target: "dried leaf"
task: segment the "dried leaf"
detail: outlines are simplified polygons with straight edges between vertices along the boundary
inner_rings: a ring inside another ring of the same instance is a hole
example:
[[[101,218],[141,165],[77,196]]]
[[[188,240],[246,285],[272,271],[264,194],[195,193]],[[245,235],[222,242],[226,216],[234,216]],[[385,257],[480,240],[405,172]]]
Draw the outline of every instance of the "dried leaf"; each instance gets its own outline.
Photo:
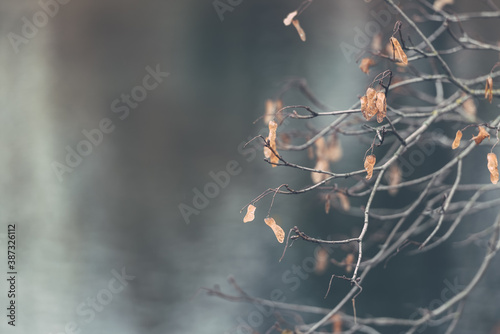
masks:
[[[331,319],[333,330],[333,334],[338,334],[342,333],[342,325],[343,323],[342,318],[340,314],[334,314]]]
[[[489,76],[486,81],[485,90],[485,97],[490,103],[492,102],[493,94],[493,80],[491,76]]]
[[[292,22],[292,21],[298,13],[297,11],[293,11],[292,13],[291,11],[283,21],[285,26],[289,26]]]
[[[454,0],[436,0],[433,5],[434,10],[438,11],[442,10],[444,6],[453,4],[454,2]]]
[[[312,180],[314,184],[321,182],[330,177],[330,175],[324,173],[312,172],[311,175]],[[316,164],[315,168],[313,169],[325,171],[329,171],[329,163],[328,161],[323,159],[319,159]]]
[[[373,59],[369,58],[363,58],[361,61],[359,68],[364,72],[364,73],[369,74],[371,65],[372,66],[375,65],[375,61]]]
[[[368,105],[368,101],[367,96],[362,96],[360,99],[361,106],[361,110],[364,116],[366,117],[365,114],[367,110]]]
[[[336,195],[339,200],[342,210],[347,212],[350,211],[350,202],[348,197],[344,194],[339,192],[340,193],[336,193]]]
[[[267,99],[265,105],[265,113],[263,119],[264,122],[267,126],[272,119],[273,121],[274,115],[275,117],[276,106],[274,101],[270,99]]]
[[[347,272],[351,272],[353,268],[354,258],[354,254],[351,253],[347,255],[344,261],[344,262],[346,266],[346,270]]]
[[[477,143],[475,144],[478,145],[486,138],[490,139],[490,134],[481,126],[478,127],[479,131],[479,132],[477,136],[473,136],[471,140],[473,140]]]
[[[390,186],[394,186],[399,184],[401,182],[402,176],[402,172],[399,166],[395,163],[393,164],[392,164],[389,170],[388,177],[388,181]],[[390,195],[395,196],[398,192],[399,188],[392,188],[388,191]]]
[[[392,44],[394,52],[395,58],[395,59],[400,61],[401,62],[405,65],[409,64],[408,63],[407,57],[401,46],[399,42],[396,38],[392,37],[391,36],[390,40]]]
[[[275,99],[275,109],[276,107],[275,117],[278,122],[282,122],[284,118],[283,113],[285,112],[282,110],[283,106],[283,102],[281,99],[277,99],[276,101]]]
[[[459,129],[456,133],[456,136],[452,144],[452,149],[455,149],[459,147],[462,136],[462,133]]]
[[[378,111],[376,104],[377,95],[375,90],[373,88],[369,87],[366,92],[366,95],[364,96],[360,99],[361,103],[361,108],[363,115],[364,116],[366,120],[370,120]]]
[[[325,160],[326,156],[326,142],[323,136],[321,136],[314,142],[316,149],[316,156],[318,159]]]
[[[263,151],[265,158],[269,159],[271,157],[272,153],[272,151],[266,146],[265,145]],[[269,139],[269,137],[266,137],[266,141],[270,140]]]
[[[283,243],[285,237],[285,233],[283,229],[278,225],[277,224],[273,218],[265,218],[264,220],[267,225],[272,229],[278,241],[278,242]]]
[[[334,163],[338,161],[342,158],[343,154],[342,147],[340,141],[340,140],[334,132],[329,138],[326,146],[325,155],[328,160]]]
[[[383,121],[384,117],[386,117],[387,113],[387,108],[386,97],[384,92],[378,92],[376,96],[377,96],[376,100],[376,104],[378,112],[377,117],[377,122],[380,123]]]
[[[499,180],[498,162],[497,157],[494,153],[489,153],[487,156],[488,165],[488,169],[490,172],[490,179],[493,184],[497,184]]]
[[[321,274],[325,271],[328,264],[328,260],[329,256],[327,251],[323,248],[319,248],[319,249],[315,256],[315,260],[316,260],[315,264],[315,268],[314,270],[316,274]]]
[[[296,29],[302,41],[305,42],[306,40],[306,36],[304,31],[300,25],[298,19],[294,19],[292,22]]]
[[[250,204],[247,209],[247,212],[243,220],[244,223],[246,223],[254,220],[255,216],[255,212],[256,208],[254,205]]]
[[[364,163],[364,167],[367,173],[366,179],[368,180],[372,178],[374,166],[376,162],[376,158],[375,155],[371,154],[373,155],[368,155],[365,159]]]
[[[331,194],[327,194],[325,198],[325,213],[328,214],[329,214],[331,204],[330,195]]]
[[[477,109],[473,99],[471,97],[464,102],[462,106],[464,110],[466,115],[472,120],[470,121],[475,121],[477,112]]]
[[[276,167],[279,162],[279,156],[275,155],[278,153],[276,147],[276,133],[278,125],[277,124],[274,120],[273,120],[269,122],[269,134],[268,139],[270,148],[268,153],[269,157],[266,156],[266,150],[264,150],[264,155],[268,158],[269,158],[272,165],[272,167]],[[271,152],[274,150],[275,153]]]
[[[382,34],[378,33],[380,34],[375,34],[373,37],[371,45],[372,50],[376,52],[380,52],[382,49]]]

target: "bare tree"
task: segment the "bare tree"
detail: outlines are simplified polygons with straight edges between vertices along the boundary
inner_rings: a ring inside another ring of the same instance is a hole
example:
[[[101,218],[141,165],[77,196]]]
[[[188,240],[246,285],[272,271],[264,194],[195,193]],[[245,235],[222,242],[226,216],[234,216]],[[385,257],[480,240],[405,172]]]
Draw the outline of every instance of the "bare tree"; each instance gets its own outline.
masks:
[[[269,137],[257,136],[252,141],[262,141],[266,161],[273,167],[289,167],[310,173],[314,184],[297,190],[286,184],[266,190],[248,204],[245,222],[253,220],[261,199],[271,195],[272,201],[265,221],[273,229],[279,242],[286,242],[283,257],[289,244],[298,240],[319,244],[321,248],[342,247],[351,251],[351,256],[336,264],[345,268],[349,276],[332,274],[331,280],[347,281],[353,287],[333,309],[283,303],[252,297],[243,291],[233,278],[229,280],[238,293],[232,296],[217,289],[207,289],[208,293],[228,300],[258,303],[294,313],[311,313],[321,315],[315,323],[286,322],[277,315],[277,323],[267,332],[280,331],[284,333],[325,333],[325,326],[333,324],[333,331],[377,333],[387,327],[405,327],[408,333],[413,333],[426,323],[440,324],[449,323],[447,333],[451,333],[457,325],[467,297],[477,284],[500,248],[500,215],[486,227],[459,243],[461,247],[476,240],[488,238],[483,260],[472,279],[464,289],[435,309],[422,311],[416,319],[366,317],[356,314],[356,297],[363,291],[363,284],[373,269],[386,263],[401,252],[417,255],[446,243],[451,247],[450,239],[459,224],[473,213],[496,208],[500,203],[499,198],[489,199],[486,195],[498,190],[498,164],[494,149],[499,142],[500,116],[483,119],[488,113],[476,114],[476,101],[489,102],[500,95],[493,82],[500,74],[494,62],[487,66],[492,70],[466,78],[459,77],[449,60],[453,56],[474,52],[476,60],[482,59],[484,53],[500,52],[497,41],[484,40],[474,31],[468,31],[464,23],[500,18],[500,9],[491,1],[484,1],[487,11],[456,13],[448,6],[454,2],[437,0],[432,4],[424,0],[396,3],[392,0],[383,0],[397,16],[391,31],[374,36],[371,45],[362,51],[357,60],[365,74],[373,70],[373,65],[383,68],[382,72],[369,76],[373,78],[370,84],[359,91],[358,101],[348,110],[329,110],[301,79],[290,80],[267,105],[264,121],[269,127]],[[285,233],[270,215],[273,202],[283,195],[299,195],[310,192],[321,193],[327,213],[332,205],[363,220],[362,227],[358,236],[334,240],[311,237],[301,228],[294,226],[285,239]],[[454,152],[451,159],[423,175],[416,173],[404,178],[400,163],[401,157],[410,156],[428,142]],[[330,170],[330,166],[342,158],[340,141],[347,136],[354,136],[367,148],[358,170],[343,173]],[[374,206],[374,199],[386,192],[392,195],[409,190],[418,191],[413,203],[406,207]],[[298,19],[314,1],[307,0],[285,18],[284,23],[295,27],[301,39],[307,39]],[[491,183],[463,183],[465,164],[477,165],[477,173],[490,176]],[[292,162],[287,157],[286,151],[303,151],[316,160],[316,166],[312,168]],[[319,117],[332,119],[329,125],[320,129],[308,124],[304,127],[294,129],[290,120],[307,121]],[[298,92],[311,102],[307,105],[286,105],[284,94],[288,92]],[[490,149],[479,162],[470,157],[480,144]],[[365,201],[362,212],[349,209],[352,198]],[[470,141],[461,140],[463,133],[474,136]],[[425,81],[433,90],[418,89]],[[465,200],[458,199],[464,194],[471,194]],[[367,249],[374,250],[369,256],[365,255]],[[344,306],[352,303],[349,313]]]

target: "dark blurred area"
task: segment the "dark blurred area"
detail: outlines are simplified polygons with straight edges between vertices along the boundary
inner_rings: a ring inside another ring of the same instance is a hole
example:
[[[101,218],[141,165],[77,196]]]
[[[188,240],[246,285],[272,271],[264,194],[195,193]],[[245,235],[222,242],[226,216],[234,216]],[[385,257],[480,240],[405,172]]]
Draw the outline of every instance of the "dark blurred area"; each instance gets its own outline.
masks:
[[[339,285],[328,299],[323,299],[331,272],[320,275],[310,274],[297,285],[282,278],[295,265],[302,266],[306,258],[315,257],[315,245],[298,243],[288,250],[285,260],[278,262],[283,250],[262,220],[243,225],[240,209],[264,190],[287,182],[296,188],[310,183],[310,175],[292,170],[270,167],[263,161],[262,151],[240,146],[266,128],[261,121],[252,123],[263,114],[265,99],[274,97],[288,78],[303,77],[322,102],[332,109],[348,109],[370,81],[359,69],[354,59],[346,59],[339,46],[341,42],[352,43],[354,27],[363,27],[370,11],[386,8],[381,1],[317,1],[300,21],[307,34],[307,43],[300,41],[293,27],[285,27],[282,19],[299,5],[300,1],[243,1],[221,15],[210,1],[47,1],[4,2],[0,6],[1,38],[0,59],[3,65],[0,92],[3,101],[1,147],[3,222],[18,223],[18,324],[14,330],[1,321],[0,332],[45,333],[234,333],[255,309],[253,305],[233,303],[207,296],[200,288],[219,285],[223,291],[233,292],[226,278],[231,275],[251,295],[269,299],[272,289],[281,288],[288,303],[333,307],[350,287]],[[416,307],[426,307],[445,286],[442,280],[468,282],[467,267],[475,267],[483,254],[469,251],[464,259],[441,248],[429,256],[396,258],[386,271],[376,269],[357,302],[359,315],[408,317]],[[355,217],[335,213],[325,216],[317,194],[276,198],[272,212],[286,231],[295,225],[304,226],[311,235],[357,234],[361,225]],[[463,334],[475,327],[486,333],[499,318],[498,260],[470,302],[480,308],[483,319],[464,316]],[[181,206],[194,207],[193,200],[223,170],[231,177],[203,207],[183,216]],[[366,148],[353,137],[343,142],[346,159],[337,166],[346,172],[359,164]],[[261,333],[274,324],[273,316],[262,318]],[[289,93],[287,103],[307,103],[304,99]],[[24,27],[38,20],[40,27]],[[317,127],[330,123],[327,119],[319,121]],[[269,200],[258,209],[266,212]],[[237,172],[229,174],[229,163]],[[44,18],[40,11],[53,13]],[[317,315],[304,320],[317,321]]]

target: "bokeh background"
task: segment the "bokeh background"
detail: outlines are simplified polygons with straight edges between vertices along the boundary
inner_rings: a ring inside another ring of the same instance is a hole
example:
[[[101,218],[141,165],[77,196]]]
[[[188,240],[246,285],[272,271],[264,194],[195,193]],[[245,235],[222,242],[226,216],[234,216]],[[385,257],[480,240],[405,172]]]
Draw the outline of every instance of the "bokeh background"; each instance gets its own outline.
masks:
[[[341,42],[354,44],[355,27],[364,27],[372,11],[386,8],[382,1],[317,1],[300,20],[307,34],[307,43],[301,42],[293,28],[284,26],[281,20],[301,3],[297,1],[244,0],[219,17],[212,1],[136,1],[128,0],[86,1],[72,0],[51,9],[55,15],[14,48],[11,33],[22,36],[23,26],[50,1],[5,1],[0,4],[0,61],[3,69],[0,78],[0,98],[2,102],[0,143],[1,171],[0,245],[5,254],[7,223],[17,223],[17,264],[19,273],[16,329],[6,325],[5,313],[7,284],[0,279],[1,333],[70,333],[74,322],[83,333],[234,333],[256,308],[252,305],[232,303],[205,295],[199,288],[219,285],[223,291],[233,292],[226,279],[231,275],[251,295],[269,299],[272,289],[282,289],[287,302],[332,307],[350,287],[339,284],[328,299],[323,299],[333,266],[323,275],[310,274],[297,284],[283,279],[295,265],[302,266],[305,259],[314,257],[315,245],[297,243],[279,264],[282,248],[262,220],[268,201],[262,206],[255,222],[243,225],[240,209],[265,189],[286,183],[296,188],[310,183],[309,174],[280,168],[270,169],[259,152],[243,153],[237,147],[264,129],[263,122],[252,123],[263,114],[265,99],[274,97],[289,77],[305,78],[316,95],[332,109],[348,109],[371,80],[359,70],[354,59],[346,59],[340,47]],[[483,255],[483,248],[473,247],[461,252],[445,247],[423,256],[396,258],[390,267],[374,271],[357,303],[359,315],[409,317],[416,307],[426,308],[447,285],[443,281],[467,283]],[[335,212],[325,216],[318,194],[276,198],[272,214],[286,230],[297,224],[313,235],[355,234],[361,225],[358,219]],[[470,299],[458,333],[489,333],[500,319],[499,264],[498,258]],[[210,173],[225,170],[229,161],[237,161],[241,170],[200,212],[186,221],[179,212],[179,204],[193,205],[194,189],[201,189],[211,180]],[[72,171],[64,174],[61,182],[53,171],[53,161],[64,162],[68,146],[74,149],[85,138],[82,131],[96,129],[105,117],[115,126]],[[170,74],[122,120],[112,109],[113,101],[141,84],[149,66]],[[98,297],[122,268],[134,278],[97,311],[83,315],[79,307]],[[344,157],[337,170],[350,170],[359,165],[366,147],[354,138],[343,141]],[[467,73],[466,69],[487,73],[498,55],[491,53],[485,62],[469,60],[457,73]],[[498,39],[498,20],[479,23],[485,39]],[[304,99],[293,93],[286,95],[286,104],[305,103]],[[263,333],[275,320],[266,316],[257,330]],[[465,1],[456,1],[457,12],[477,6]],[[494,214],[473,217],[468,223],[493,218]],[[312,164],[302,155],[289,155],[304,163]],[[450,156],[433,156],[436,165]],[[389,199],[397,204],[410,200],[403,198]],[[318,320],[317,316],[308,315],[306,321]]]

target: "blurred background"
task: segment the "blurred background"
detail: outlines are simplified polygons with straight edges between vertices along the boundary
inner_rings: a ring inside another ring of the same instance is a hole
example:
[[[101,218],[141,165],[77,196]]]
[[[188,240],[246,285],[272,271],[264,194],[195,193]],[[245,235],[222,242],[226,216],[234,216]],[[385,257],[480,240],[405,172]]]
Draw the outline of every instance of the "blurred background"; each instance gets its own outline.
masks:
[[[0,332],[37,333],[240,333],[242,323],[255,321],[261,325],[253,329],[263,334],[274,322],[272,315],[252,320],[255,305],[232,303],[208,296],[199,288],[219,285],[223,291],[234,293],[226,279],[231,275],[249,295],[269,299],[273,289],[281,289],[286,302],[332,308],[350,287],[340,283],[327,299],[323,299],[331,273],[342,268],[329,267],[324,274],[295,275],[294,266],[306,267],[316,251],[315,245],[297,242],[278,263],[283,249],[263,221],[270,200],[261,201],[255,222],[243,224],[240,209],[267,188],[289,183],[294,189],[312,183],[308,173],[268,166],[259,148],[240,149],[242,143],[266,130],[262,121],[252,123],[263,114],[265,99],[274,98],[289,77],[305,78],[311,89],[330,109],[348,109],[372,79],[360,71],[353,57],[345,57],[340,43],[354,44],[356,26],[364,28],[371,12],[386,9],[382,1],[317,1],[300,18],[308,40],[302,43],[293,27],[284,27],[283,18],[298,7],[301,1],[234,1],[227,11],[217,10],[213,1],[52,1],[13,1],[0,4],[0,60],[3,70],[0,79],[0,94],[3,106],[0,148],[2,174],[0,242],[4,253],[8,223],[17,223],[18,287],[16,328],[7,325],[3,311]],[[445,281],[466,284],[483,256],[483,248],[473,247],[460,254],[441,247],[427,255],[395,259],[389,268],[374,270],[357,302],[358,315],[409,317],[417,307],[427,308],[447,285]],[[317,193],[276,198],[271,214],[286,231],[297,224],[311,235],[355,235],[361,227],[360,220],[336,211],[327,216]],[[498,258],[472,297],[457,333],[489,333],[500,319],[500,274]],[[186,218],[179,208],[193,205],[193,199],[210,181],[236,161],[239,167],[226,186]],[[343,141],[344,157],[335,170],[344,171],[358,168],[366,147],[353,138]],[[482,21],[485,39],[498,39],[498,21]],[[471,61],[471,70],[487,73],[498,55],[491,53],[486,64]],[[298,94],[286,93],[285,104],[306,103]],[[4,278],[0,284],[1,308],[5,310],[7,285]],[[298,162],[314,164],[302,155],[289,154]],[[456,1],[456,11],[468,10],[466,1]],[[383,29],[390,33],[397,16]],[[408,202],[404,197],[393,199],[396,205]],[[353,210],[361,207],[364,201],[352,202]],[[327,125],[330,120],[320,120],[315,126]],[[433,159],[437,165],[450,156]],[[318,316],[310,315],[305,321],[319,320]],[[86,145],[91,137],[96,144]],[[80,160],[73,154],[82,151]],[[346,255],[340,251],[338,261]]]

